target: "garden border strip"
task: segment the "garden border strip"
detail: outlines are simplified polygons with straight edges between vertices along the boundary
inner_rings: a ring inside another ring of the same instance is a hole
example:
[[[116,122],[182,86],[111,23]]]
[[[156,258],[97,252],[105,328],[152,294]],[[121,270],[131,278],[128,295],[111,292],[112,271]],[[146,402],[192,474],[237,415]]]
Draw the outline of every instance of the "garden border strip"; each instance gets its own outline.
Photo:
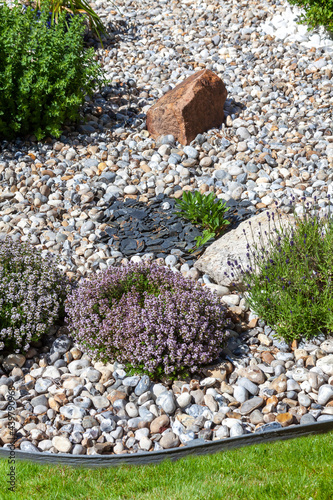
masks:
[[[325,433],[333,431],[333,421],[329,421],[306,425],[296,425],[285,428],[270,431],[262,433],[255,433],[232,438],[228,438],[207,443],[208,442],[160,451],[146,452],[118,455],[90,455],[92,456],[62,454],[64,453],[54,454],[46,452],[34,453],[24,452],[20,450],[15,450],[15,459],[22,460],[27,460],[43,464],[60,465],[66,465],[89,468],[111,467],[123,465],[155,465],[167,459],[174,461],[189,456],[210,454],[235,448],[294,438]],[[0,448],[0,458],[8,458],[12,450]]]

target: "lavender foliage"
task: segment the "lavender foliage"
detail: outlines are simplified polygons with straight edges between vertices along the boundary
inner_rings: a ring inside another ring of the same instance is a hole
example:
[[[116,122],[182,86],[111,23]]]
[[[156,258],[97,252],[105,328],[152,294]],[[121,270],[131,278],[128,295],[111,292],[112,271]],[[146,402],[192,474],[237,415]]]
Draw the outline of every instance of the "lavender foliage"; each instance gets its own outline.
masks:
[[[0,242],[0,351],[5,348],[17,352],[28,349],[31,342],[36,341],[44,334],[64,312],[64,300],[70,288],[65,276],[57,268],[57,263],[52,255],[44,259],[39,251],[34,247],[14,241],[10,239]]]
[[[267,212],[269,231],[269,238],[264,238],[262,229],[257,236],[252,233],[253,242],[247,245],[249,262],[247,266],[239,265],[234,261],[229,263],[231,276],[235,276],[235,281],[239,290],[246,290],[246,299],[251,309],[276,331],[277,336],[289,342],[303,338],[311,338],[321,334],[331,334],[333,330],[333,266],[333,216],[330,205],[324,210],[320,210],[316,203],[310,205],[304,198],[300,215],[294,209],[294,222],[283,227],[280,211],[274,213]]]
[[[219,354],[227,336],[225,329],[227,323],[224,311],[216,296],[191,280],[162,266],[141,262],[122,267],[112,267],[88,280],[84,280],[70,295],[66,304],[67,320],[74,339],[83,350],[96,359],[121,362],[140,372],[144,372],[156,377],[171,376],[186,372],[192,373],[198,370],[200,366],[212,362]]]

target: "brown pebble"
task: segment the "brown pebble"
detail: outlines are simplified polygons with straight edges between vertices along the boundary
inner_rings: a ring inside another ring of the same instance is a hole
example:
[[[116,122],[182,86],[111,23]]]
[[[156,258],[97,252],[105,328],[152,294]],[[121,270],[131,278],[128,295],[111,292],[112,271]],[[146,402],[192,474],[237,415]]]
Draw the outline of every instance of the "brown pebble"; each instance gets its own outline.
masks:
[[[262,409],[262,413],[267,414],[268,414],[275,411],[278,403],[278,398],[275,396],[271,396],[273,397],[268,398],[266,402],[266,406]]]
[[[290,407],[294,408],[294,407],[298,406],[298,402],[295,400],[289,398],[285,398],[281,400],[283,401],[282,402],[286,404]]]
[[[152,434],[160,433],[164,431],[169,425],[170,421],[168,416],[166,415],[161,415],[153,420],[150,425],[150,430]]]
[[[306,368],[309,369],[310,369],[316,366],[316,356],[314,355],[309,355],[306,360],[305,363]]]
[[[111,392],[107,397],[111,403],[112,404],[117,400],[122,399],[126,399],[126,397],[127,397],[125,393],[121,391],[119,391],[115,390]]]
[[[285,392],[287,388],[287,378],[285,374],[282,374],[279,376],[271,382],[270,387],[272,389],[276,390],[277,392],[278,393]]]
[[[264,415],[264,418],[263,416],[264,423],[270,423],[275,421],[275,415],[273,413],[269,413],[269,414]]]
[[[200,382],[198,380],[192,379],[190,382],[190,390],[196,390],[200,388]]]
[[[285,427],[292,424],[294,419],[294,416],[289,412],[285,413],[282,413],[277,415],[276,417],[276,421],[280,423],[283,427]]]
[[[265,363],[269,364],[275,359],[269,351],[263,351],[261,355],[262,359]]]
[[[253,319],[249,321],[248,326],[249,329],[255,328],[257,325],[259,318],[253,318]]]

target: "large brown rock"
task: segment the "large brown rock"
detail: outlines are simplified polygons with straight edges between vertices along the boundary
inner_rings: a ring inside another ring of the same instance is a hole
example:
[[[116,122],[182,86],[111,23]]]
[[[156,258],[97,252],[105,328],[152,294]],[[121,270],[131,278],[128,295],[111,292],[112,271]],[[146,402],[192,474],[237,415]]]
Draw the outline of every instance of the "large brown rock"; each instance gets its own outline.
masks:
[[[197,135],[215,127],[220,127],[223,121],[224,115],[223,108],[227,95],[227,91],[222,80],[214,73],[210,70],[202,70],[195,73],[171,90],[158,100],[147,112],[147,129],[154,139],[162,135],[172,134],[182,145],[189,144]]]
[[[264,245],[267,244],[267,235],[273,239],[277,236],[274,230],[274,224],[268,222],[266,211],[255,216],[251,217],[250,221],[245,221],[239,224],[237,228],[228,232],[208,247],[201,257],[195,262],[195,267],[204,273],[209,275],[217,284],[228,287],[234,282],[238,283],[237,278],[231,276],[232,268],[226,263],[236,260],[246,269],[250,262],[248,255],[249,250],[247,246],[248,241],[251,246],[254,243],[260,247],[259,233],[262,233],[262,241]],[[281,214],[281,218],[276,227],[280,228],[280,221],[283,228],[289,224],[294,225],[295,221],[292,215]]]

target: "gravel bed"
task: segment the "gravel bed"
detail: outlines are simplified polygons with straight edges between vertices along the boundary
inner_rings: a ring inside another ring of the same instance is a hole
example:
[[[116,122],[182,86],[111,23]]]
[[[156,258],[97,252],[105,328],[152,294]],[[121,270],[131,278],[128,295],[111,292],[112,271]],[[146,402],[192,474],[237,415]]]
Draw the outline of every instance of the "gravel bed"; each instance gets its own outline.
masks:
[[[292,350],[289,345],[275,339],[274,332],[260,321],[258,326],[242,328],[240,324],[234,326],[237,330],[230,330],[228,345],[217,362],[191,379],[155,383],[147,376],[128,376],[123,365],[95,363],[85,354],[75,347],[63,327],[49,336],[41,349],[32,348],[25,354],[11,354],[1,358],[2,374],[0,378],[0,443],[7,448],[12,446],[13,434],[9,426],[9,407],[11,415],[15,414],[15,447],[26,452],[70,453],[75,455],[122,454],[158,450],[211,441],[300,424],[308,424],[333,420],[333,338],[327,339],[320,337],[310,342],[302,342]]]
[[[30,242],[43,250],[60,256],[62,269],[70,276],[83,276],[129,260],[156,259],[215,290],[231,308],[233,323],[228,346],[217,362],[194,379],[158,384],[146,377],[128,376],[120,364],[99,365],[75,347],[64,327],[54,328],[44,343],[31,348],[25,355],[3,353],[0,358],[0,444],[9,447],[8,404],[14,400],[17,436],[16,446],[25,451],[80,454],[131,453],[184,445],[200,440],[213,440],[290,425],[333,420],[333,340],[321,338],[291,346],[276,340],[271,329],[248,312],[244,299],[215,284],[193,267],[195,255],[189,253],[185,221],[169,248],[149,248],[153,230],[138,228],[132,210],[144,210],[152,220],[170,213],[174,200],[187,190],[212,192],[229,203],[237,220],[273,206],[275,201],[285,212],[290,211],[290,198],[314,200],[325,210],[333,190],[332,43],[323,32],[310,35],[294,23],[294,15],[285,1],[198,1],[117,0],[93,4],[105,23],[112,24],[112,34],[102,49],[96,42],[98,57],[107,72],[109,85],[85,103],[79,126],[66,126],[61,139],[36,142],[34,137],[0,144],[0,235]],[[199,136],[188,146],[182,146],[169,135],[152,141],[145,127],[145,112],[163,94],[197,70],[208,67],[222,78],[228,91],[224,124]],[[123,242],[134,230],[141,245]],[[118,243],[111,228],[123,231]]]
[[[1,143],[0,172],[0,232],[22,240],[28,240],[43,249],[61,255],[64,272],[84,275],[121,261],[125,255],[114,257],[111,252],[119,250],[99,240],[103,230],[105,213],[115,201],[135,197],[145,203],[161,194],[179,198],[184,190],[214,191],[220,199],[248,200],[256,210],[271,207],[274,200],[287,211],[292,196],[318,200],[322,208],[328,204],[327,195],[332,192],[333,141],[331,63],[332,40],[308,49],[317,34],[309,36],[298,26],[299,35],[291,33],[295,28],[292,15],[284,16],[287,2],[259,2],[213,1],[208,4],[197,1],[115,1],[111,4],[96,1],[95,7],[105,23],[112,23],[110,41],[96,51],[111,83],[86,103],[82,112],[82,122],[78,127],[68,126],[59,141],[51,140],[41,143],[30,140]],[[205,67],[213,70],[223,79],[228,91],[225,113],[226,119],[222,127],[198,136],[190,146],[183,147],[169,135],[154,142],[145,129],[145,111],[164,93],[195,71]]]

